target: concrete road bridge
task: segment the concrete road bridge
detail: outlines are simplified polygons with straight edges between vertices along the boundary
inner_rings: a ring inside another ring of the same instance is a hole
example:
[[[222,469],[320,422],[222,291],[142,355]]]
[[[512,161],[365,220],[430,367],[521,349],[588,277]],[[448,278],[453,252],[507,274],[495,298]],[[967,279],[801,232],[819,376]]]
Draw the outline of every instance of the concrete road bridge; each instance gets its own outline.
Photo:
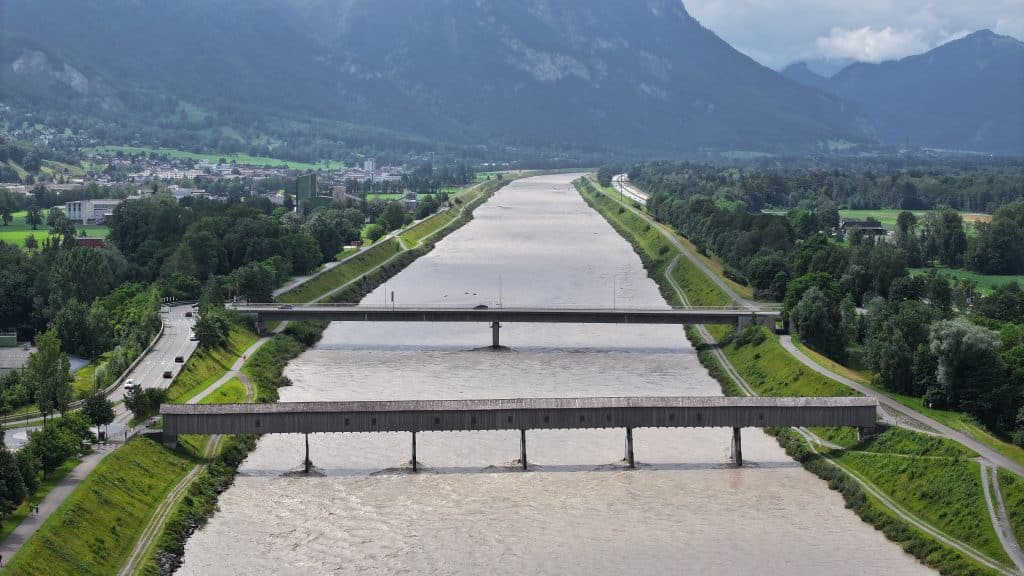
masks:
[[[180,434],[306,434],[305,468],[308,472],[310,465],[308,435],[312,433],[359,433],[408,432],[412,434],[412,466],[416,471],[416,433],[421,432],[507,430],[520,430],[520,464],[526,470],[526,434],[527,430],[622,428],[626,431],[626,461],[634,467],[632,432],[634,428],[669,428],[728,427],[733,429],[732,456],[737,465],[742,465],[741,427],[856,427],[862,436],[874,434],[878,400],[864,397],[587,397],[582,398],[551,398],[280,403],[272,404],[163,404],[160,410],[163,420],[163,442],[173,448]]]
[[[685,325],[690,324],[726,324],[741,327],[751,324],[760,324],[774,329],[781,315],[779,311],[771,310],[729,307],[700,308],[696,307],[652,309],[607,308],[491,308],[484,306],[473,308],[389,307],[379,308],[348,305],[299,305],[271,304],[227,304],[227,308],[242,313],[256,316],[258,322],[297,320],[308,320],[338,322],[438,322],[489,323],[492,330],[492,347],[499,347],[499,331],[501,323],[518,322],[530,323],[665,324]]]

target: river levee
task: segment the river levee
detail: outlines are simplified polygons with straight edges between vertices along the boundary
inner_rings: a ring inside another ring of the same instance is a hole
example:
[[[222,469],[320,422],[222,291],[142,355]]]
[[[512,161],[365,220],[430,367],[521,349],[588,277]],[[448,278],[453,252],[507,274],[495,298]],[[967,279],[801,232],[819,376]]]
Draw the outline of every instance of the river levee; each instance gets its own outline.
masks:
[[[623,466],[623,430],[529,431],[529,471],[518,470],[519,432],[419,433],[420,474],[409,471],[409,434],[312,435],[310,457],[320,473],[310,478],[292,474],[303,461],[303,438],[298,436],[265,436],[243,465],[234,485],[221,496],[217,515],[188,542],[181,574],[796,574],[923,574],[931,572],[845,508],[840,496],[785,455],[776,442],[758,430],[744,430],[744,468],[729,463],[730,431],[715,429],[635,431],[636,471]],[[721,395],[720,387],[701,366],[681,327],[604,325],[504,325],[500,337],[510,351],[476,350],[491,344],[488,324],[334,323],[319,344],[292,362],[286,372],[295,385],[280,390],[281,401],[669,395]],[[573,174],[530,178],[507,185],[475,213],[474,220],[439,243],[435,249],[365,298],[364,305],[393,305],[658,307],[666,305],[629,245],[581,199],[572,186]]]

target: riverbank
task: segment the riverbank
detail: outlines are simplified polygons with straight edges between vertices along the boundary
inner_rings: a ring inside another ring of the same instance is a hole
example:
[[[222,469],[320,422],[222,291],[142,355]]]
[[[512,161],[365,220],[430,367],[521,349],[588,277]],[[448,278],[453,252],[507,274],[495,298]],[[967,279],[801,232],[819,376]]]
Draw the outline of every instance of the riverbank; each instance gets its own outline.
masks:
[[[742,384],[751,387],[756,394],[781,396],[804,395],[852,395],[852,390],[806,368],[783,349],[776,336],[763,329],[748,329],[737,335],[732,329],[718,330],[720,344],[706,344],[693,327],[686,331],[700,351],[701,361],[722,384],[726,394],[742,394]],[[860,490],[860,485],[840,467],[820,464],[822,456],[799,444],[806,441],[802,436],[786,430],[777,432],[780,444],[806,468],[828,482],[829,487],[842,493],[849,507],[868,523],[885,532],[888,537],[926,564],[944,573],[975,574],[996,574],[1000,571],[940,542],[909,524],[902,516]],[[685,266],[686,258],[679,259],[670,279],[666,272],[668,265],[682,255],[676,247],[652,238],[652,226],[631,207],[621,204],[591,181],[582,179],[577,182],[577,188],[588,204],[608,220],[634,248],[669,302],[676,305],[721,305],[722,299],[732,299],[696,276],[703,275],[695,266]],[[894,499],[913,509],[927,506],[936,515],[932,518],[960,517],[969,525],[989,527],[981,541],[973,538],[966,545],[981,548],[984,556],[992,556],[992,566],[1013,566],[1000,547],[993,547],[988,536],[995,536],[987,514],[978,509],[976,496],[981,494],[980,476],[975,474],[975,481],[963,478],[968,497],[947,499],[940,482],[930,484],[930,490],[911,490],[904,484],[889,483]],[[903,441],[904,453],[892,457],[913,461],[918,473],[933,479],[942,479],[946,462],[932,458],[915,443],[930,441],[929,437],[907,432],[914,436]],[[677,295],[671,281],[675,279],[686,285],[702,287],[697,293]],[[710,346],[718,346],[729,366],[722,366]],[[849,442],[851,435],[836,431],[837,438]],[[732,368],[744,382],[737,382],[728,368]],[[955,530],[960,537],[970,532]],[[856,460],[859,456],[848,456],[847,460]]]
[[[32,573],[117,574],[159,505],[193,468],[205,464],[205,470],[189,482],[188,492],[175,504],[155,546],[136,573],[159,574],[158,560],[166,565],[175,551],[180,551],[189,533],[213,513],[219,493],[232,481],[237,465],[255,444],[244,438],[229,439],[212,458],[202,458],[207,443],[205,439],[194,447],[185,443],[175,452],[146,440],[135,440],[105,459],[10,562],[16,566],[48,566],[38,558],[62,558],[71,563],[45,572],[33,571],[15,573]],[[356,302],[418,257],[430,251],[436,242],[471,219],[473,210],[510,180],[484,182],[467,190],[457,218],[449,219],[412,250],[399,248],[390,256],[355,257],[329,271],[340,275],[311,289],[305,283],[296,288],[312,301],[327,297],[336,302]],[[315,343],[326,324],[292,323],[249,358],[242,372],[257,386],[257,401],[276,401],[276,388],[289,383],[281,375],[287,362]],[[186,402],[211,386],[258,337],[242,324],[234,325],[228,345],[203,354],[186,364],[171,390],[173,401]],[[131,484],[131,474],[143,473],[152,487],[153,498],[118,499],[117,506],[133,511],[108,522],[106,507],[112,504],[97,487],[98,478],[121,485]],[[182,467],[155,465],[153,451],[166,454],[166,459]],[[74,530],[79,518],[89,519],[98,529]],[[117,535],[117,543],[104,533]],[[60,517],[65,523],[53,522]]]
[[[279,300],[291,302],[328,300],[332,302],[358,303],[364,296],[396,274],[417,258],[430,251],[438,240],[471,220],[473,210],[504,185],[505,181],[484,184],[474,187],[472,196],[458,212],[458,218],[443,218],[444,225],[432,227],[432,234],[421,236],[417,248],[404,251],[395,239],[388,240],[387,247],[376,252],[373,248],[283,295]],[[238,466],[256,445],[255,437],[232,437],[213,462],[191,485],[186,496],[176,506],[153,548],[148,554],[138,573],[149,575],[167,574],[178,567],[188,539],[197,529],[206,523],[216,510],[217,498],[232,482]],[[277,402],[279,388],[290,385],[290,381],[283,375],[287,363],[317,343],[328,324],[311,322],[292,322],[248,357],[240,372],[255,385],[256,402]],[[229,391],[224,391],[225,401],[233,401]],[[221,389],[231,386],[230,380]],[[443,213],[434,217],[447,216]]]

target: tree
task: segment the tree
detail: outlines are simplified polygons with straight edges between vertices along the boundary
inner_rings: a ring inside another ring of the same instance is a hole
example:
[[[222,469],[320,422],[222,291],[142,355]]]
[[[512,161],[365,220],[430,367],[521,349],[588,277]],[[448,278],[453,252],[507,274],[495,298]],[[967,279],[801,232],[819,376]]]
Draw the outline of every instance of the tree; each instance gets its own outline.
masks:
[[[385,235],[387,233],[380,224],[374,223],[368,226],[366,232],[367,237],[371,242],[375,242]]]
[[[214,308],[209,308],[196,323],[194,331],[201,347],[206,348],[213,348],[227,343],[230,332],[230,323],[222,310]]]
[[[11,209],[5,205],[0,208],[0,220],[2,220],[3,226],[9,226],[13,219],[13,215]]]
[[[23,375],[28,384],[35,389],[37,406],[44,416],[44,420],[55,411],[65,412],[72,398],[70,364],[68,356],[61,351],[59,338],[56,331],[51,329],[38,337],[36,342],[37,350],[29,356]]]
[[[157,413],[161,404],[167,402],[167,392],[165,389],[153,388],[144,389],[137,387],[131,390],[126,396],[124,401],[125,405],[133,414],[136,420],[142,420]]]
[[[62,219],[66,219],[66,216],[63,211],[56,207],[52,207],[47,211],[46,221],[47,225],[51,230],[52,233]]]
[[[47,473],[54,471],[78,452],[80,441],[74,434],[59,425],[57,420],[52,419],[45,422],[42,429],[30,433],[29,442],[25,449],[30,449],[39,462],[45,479]]]
[[[115,416],[113,403],[109,400],[99,391],[94,391],[86,397],[82,408],[82,412],[92,425],[96,427],[98,436],[100,426],[106,426],[113,422]]]
[[[812,286],[804,292],[798,303],[789,313],[794,327],[809,346],[831,358],[840,361],[846,360],[846,335],[840,329],[842,322],[839,304],[834,294],[829,293],[816,286]]]
[[[919,346],[929,344],[930,326],[936,316],[935,311],[924,303],[914,300],[907,300],[881,308],[870,316],[871,325],[863,347],[867,364],[874,371],[877,383],[886,389],[905,394],[919,396],[924,392],[924,388],[918,388],[914,375],[914,366]]]
[[[41,464],[33,452],[29,448],[25,448],[16,452],[16,461],[20,474],[28,492],[33,494],[39,485],[39,471],[41,468]]]
[[[33,200],[28,207],[25,218],[25,223],[31,226],[33,230],[36,230],[43,222],[42,212],[35,200]]]
[[[388,231],[396,230],[404,224],[405,220],[405,214],[400,205],[395,202],[389,202],[384,209],[378,222]]]
[[[931,327],[930,348],[937,359],[936,381],[932,389],[927,392],[926,399],[954,409],[968,412],[977,416],[984,422],[990,423],[999,407],[997,400],[999,394],[998,377],[1001,364],[999,354],[999,341],[997,333],[972,323],[964,317],[937,322]]]
[[[27,489],[18,466],[16,458],[6,447],[0,447],[0,523],[7,518],[27,496]]]
[[[25,239],[24,243],[26,248],[30,250],[34,250],[38,247],[38,243],[33,234],[29,234]]]

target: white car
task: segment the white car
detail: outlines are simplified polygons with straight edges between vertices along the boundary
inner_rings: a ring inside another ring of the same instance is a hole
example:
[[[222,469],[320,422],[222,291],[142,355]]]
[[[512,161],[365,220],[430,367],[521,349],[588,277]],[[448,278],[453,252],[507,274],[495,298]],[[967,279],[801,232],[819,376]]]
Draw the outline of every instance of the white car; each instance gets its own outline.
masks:
[[[198,338],[194,332],[190,332],[189,337],[188,339],[191,341],[196,341],[199,339]]]
[[[129,378],[125,380],[124,387],[126,391],[129,391],[133,389],[138,387],[138,383],[137,385],[134,380],[135,379]]]

